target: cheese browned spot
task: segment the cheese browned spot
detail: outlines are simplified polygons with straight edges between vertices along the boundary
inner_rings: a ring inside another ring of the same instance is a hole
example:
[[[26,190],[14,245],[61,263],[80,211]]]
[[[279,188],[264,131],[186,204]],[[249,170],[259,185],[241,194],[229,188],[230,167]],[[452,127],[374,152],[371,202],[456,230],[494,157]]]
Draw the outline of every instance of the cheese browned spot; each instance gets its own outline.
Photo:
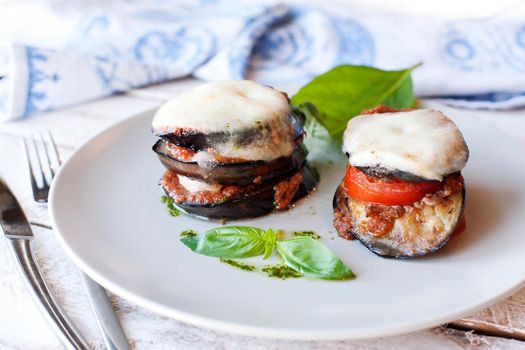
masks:
[[[418,110],[371,114],[362,115],[352,118],[349,122],[343,138],[343,151],[348,154],[350,164],[357,167],[379,167],[391,170],[399,170],[419,177],[424,179],[441,181],[447,175],[460,171],[465,165],[468,158],[468,149],[461,133],[453,122],[440,111],[425,109]]]

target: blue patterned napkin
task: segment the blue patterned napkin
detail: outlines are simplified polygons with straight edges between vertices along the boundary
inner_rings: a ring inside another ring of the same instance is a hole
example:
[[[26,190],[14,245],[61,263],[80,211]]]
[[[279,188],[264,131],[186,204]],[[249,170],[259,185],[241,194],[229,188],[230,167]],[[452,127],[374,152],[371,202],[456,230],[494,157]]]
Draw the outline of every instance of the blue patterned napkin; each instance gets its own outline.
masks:
[[[450,104],[474,108],[513,108],[525,106],[525,9],[514,9],[512,17],[501,16],[487,20],[449,21],[372,12],[353,7],[319,3],[318,7],[281,4],[265,4],[222,0],[131,2],[122,0],[89,2],[83,3],[52,0],[43,2],[12,2],[0,8],[0,41],[8,42],[0,51],[0,116],[0,120],[11,120],[39,112],[53,110],[138,87],[191,75],[204,80],[216,80],[249,78],[272,86],[299,86],[313,77],[339,64],[364,64],[386,69],[402,69],[422,61],[424,65],[413,73],[416,95],[437,97]]]

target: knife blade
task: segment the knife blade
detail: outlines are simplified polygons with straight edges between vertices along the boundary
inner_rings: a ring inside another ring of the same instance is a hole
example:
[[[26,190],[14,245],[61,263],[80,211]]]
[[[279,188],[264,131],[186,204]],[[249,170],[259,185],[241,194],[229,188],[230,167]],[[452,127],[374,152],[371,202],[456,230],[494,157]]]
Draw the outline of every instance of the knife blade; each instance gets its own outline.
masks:
[[[33,257],[30,243],[33,238],[33,234],[29,223],[16,198],[1,178],[0,180],[0,225],[6,238],[11,251],[17,263],[19,270],[22,274],[27,288],[42,313],[66,348],[71,349],[85,350],[89,349],[88,344],[61,307],[56,301],[45,282]]]

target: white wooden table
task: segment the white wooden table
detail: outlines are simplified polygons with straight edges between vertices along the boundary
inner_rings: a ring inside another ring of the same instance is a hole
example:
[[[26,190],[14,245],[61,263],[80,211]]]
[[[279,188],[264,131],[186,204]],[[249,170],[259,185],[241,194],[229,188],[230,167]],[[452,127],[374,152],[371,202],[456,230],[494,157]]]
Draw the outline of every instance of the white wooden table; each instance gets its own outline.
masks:
[[[46,208],[33,204],[21,143],[22,136],[51,129],[59,148],[62,158],[67,159],[73,151],[95,134],[121,120],[159,105],[179,92],[200,83],[194,80],[187,79],[137,90],[70,108],[0,125],[0,174],[10,186],[21,201],[35,232],[34,251],[47,281],[68,313],[96,349],[103,349],[103,343],[79,278],[78,271],[59,246],[52,231]],[[162,317],[134,305],[117,296],[110,295],[133,349],[287,349],[291,350],[314,349],[380,349],[525,349],[525,288],[512,297],[477,314],[440,327],[401,336],[358,341],[313,342],[269,340],[223,333],[200,328]],[[24,287],[4,240],[0,237],[0,349],[61,349],[61,345],[42,318]],[[424,101],[426,105],[443,109],[447,113],[465,113],[490,123],[516,138],[525,145],[525,110],[499,112],[458,110],[440,106],[434,102]],[[479,333],[475,334],[458,328],[476,329]],[[522,154],[516,161],[525,161]]]

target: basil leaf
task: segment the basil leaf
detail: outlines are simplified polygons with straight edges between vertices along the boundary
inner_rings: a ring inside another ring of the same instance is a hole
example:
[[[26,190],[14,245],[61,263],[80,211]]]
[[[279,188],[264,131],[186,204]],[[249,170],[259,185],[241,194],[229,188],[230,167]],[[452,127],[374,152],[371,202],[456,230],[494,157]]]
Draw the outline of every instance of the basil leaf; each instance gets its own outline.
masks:
[[[304,129],[306,135],[303,142],[309,152],[308,159],[311,165],[315,167],[323,167],[330,166],[331,164],[344,162],[347,158],[341,152],[341,144],[332,138],[329,134],[326,128],[317,121],[319,118],[319,112],[315,106],[307,101],[294,107],[293,112],[295,114],[303,115],[305,121],[303,129]]]
[[[306,135],[305,139],[303,143],[307,148],[309,150],[315,149],[316,144],[320,141],[320,142],[327,141],[331,141],[331,138],[326,128],[317,121],[317,120],[321,118],[318,110],[311,102],[305,102],[293,107],[293,113],[297,115],[302,114],[304,117],[305,122],[303,128]]]
[[[339,138],[345,129],[348,121],[354,116],[358,115],[363,109],[372,108],[380,104],[384,104],[397,108],[410,107],[414,102],[410,72],[418,66],[398,71],[385,71],[370,67],[344,65],[336,67],[324,74],[317,76],[309,83],[301,88],[291,99],[293,105],[298,106],[302,103],[309,102],[316,106],[319,112],[315,117],[328,131],[332,137]]]
[[[196,253],[208,256],[230,259],[245,258],[252,257],[264,254],[266,249],[265,238],[265,231],[254,227],[238,226],[225,226],[209,230],[202,234],[195,237],[190,237],[182,238],[181,241],[189,248]]]
[[[180,239],[183,244],[184,244],[193,251],[195,251],[197,247],[199,240],[198,236],[188,236]]]
[[[276,249],[278,254],[286,265],[307,277],[331,280],[347,280],[355,277],[351,270],[328,248],[320,242],[308,236],[300,236],[290,239],[276,242]]]
[[[266,260],[272,253],[274,249],[275,244],[277,237],[276,233],[270,228],[265,231],[265,238],[264,236],[265,244],[265,249],[264,253],[263,260]]]

